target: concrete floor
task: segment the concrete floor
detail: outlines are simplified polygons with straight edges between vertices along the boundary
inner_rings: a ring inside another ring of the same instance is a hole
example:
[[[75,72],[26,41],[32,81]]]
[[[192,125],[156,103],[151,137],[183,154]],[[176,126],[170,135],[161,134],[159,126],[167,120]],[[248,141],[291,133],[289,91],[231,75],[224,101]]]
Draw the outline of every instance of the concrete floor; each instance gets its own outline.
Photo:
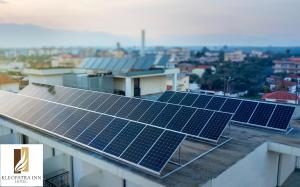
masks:
[[[293,172],[281,187],[299,187],[300,185],[300,169],[296,170],[294,171],[296,172]]]

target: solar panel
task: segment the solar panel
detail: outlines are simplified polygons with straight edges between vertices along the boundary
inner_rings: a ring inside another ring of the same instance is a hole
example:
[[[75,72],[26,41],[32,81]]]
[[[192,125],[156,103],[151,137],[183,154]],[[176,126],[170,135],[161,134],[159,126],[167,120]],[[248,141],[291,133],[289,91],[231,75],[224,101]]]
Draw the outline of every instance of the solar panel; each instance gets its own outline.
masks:
[[[181,131],[185,125],[197,109],[193,108],[182,106],[178,112],[176,114],[172,120],[167,124],[167,128],[170,129],[178,131]]]
[[[55,106],[56,108],[56,105],[51,103],[47,103],[42,109],[32,115],[27,121],[28,123],[35,124],[36,120],[37,121],[45,114],[49,111],[53,109]]]
[[[90,105],[96,100],[97,100],[98,96],[99,97],[103,95],[101,93],[91,92],[93,93],[88,92],[90,93],[88,97],[87,98],[83,100],[84,101],[77,106],[80,108],[89,108]]]
[[[51,131],[52,130],[56,128],[58,126],[65,120],[73,113],[77,110],[72,108],[67,107],[56,116],[52,119],[46,123],[46,125],[42,127],[44,128]]]
[[[125,127],[128,122],[127,120],[119,119],[115,118],[99,135],[88,145],[92,147],[93,147],[99,150],[100,150],[104,149],[117,134]]]
[[[224,112],[233,113],[235,113],[241,102],[241,100],[236,99],[232,99],[228,98],[225,102],[221,109],[220,110]]]
[[[84,93],[84,91],[82,90],[74,90],[76,89],[72,90],[71,95],[69,97],[65,97],[62,101],[62,103],[69,105],[72,105],[70,104]]]
[[[247,123],[252,114],[256,107],[258,103],[257,102],[247,101],[244,100],[240,105],[233,117],[232,120],[239,122],[242,122]]]
[[[122,109],[122,107],[131,99],[128,97],[121,97],[120,99],[116,101],[116,103],[111,106],[105,113],[107,114],[114,115],[121,109]]]
[[[106,152],[116,156],[120,156],[122,153],[136,137],[142,130],[145,126],[143,124],[135,122],[129,122],[129,123],[116,137],[104,150]]]
[[[167,102],[175,93],[176,92],[170,91],[165,91],[158,99],[158,101],[165,102]]]
[[[79,97],[76,98],[78,99],[73,100],[73,103],[72,101],[71,105],[77,107],[87,98],[91,95],[91,93],[87,91],[83,92]]]
[[[142,101],[141,99],[131,98],[129,102],[122,108],[116,113],[116,116],[121,117],[127,117],[128,114]]]
[[[155,171],[160,172],[165,165],[176,150],[178,146],[177,145],[181,143],[184,139],[185,135],[169,131],[165,131],[146,155],[139,164],[145,167],[149,168]]]
[[[138,104],[140,105],[137,105],[133,111],[129,113],[128,118],[129,119],[134,120],[138,120],[149,108],[153,103],[152,101],[143,100],[143,101]]]
[[[285,130],[288,128],[289,124],[290,121],[292,116],[295,109],[295,107],[281,105],[277,105],[270,119],[270,120],[267,125],[268,127],[272,128]]]
[[[96,109],[97,112],[99,112],[103,113],[109,109],[113,104],[114,106],[115,101],[116,103],[117,101],[121,96],[113,95],[111,95],[105,102]]]
[[[106,128],[106,126],[115,118],[105,115],[101,115],[100,117],[84,130],[75,140],[81,143],[86,144],[88,145],[102,130]]]
[[[168,102],[169,103],[177,104],[181,102],[181,101],[186,95],[186,93],[180,92],[176,92],[170,99]]]
[[[232,116],[232,114],[217,112],[215,112],[209,120],[202,131],[201,130],[200,136],[208,139],[217,141],[224,130],[227,124],[231,118]]]
[[[130,161],[134,163],[139,163],[139,162],[152,146],[161,135],[162,134],[164,130],[157,128],[149,126],[146,126],[142,131],[136,138],[132,143],[124,152],[120,157],[124,159]]]
[[[201,131],[206,124],[208,120],[209,120],[213,113],[213,111],[206,110],[202,109],[197,109],[196,111],[189,121],[184,127],[182,131],[183,132],[188,134],[192,134],[193,135],[198,136]]]
[[[161,111],[166,105],[165,103],[154,102],[151,106],[138,121],[145,123],[151,124],[151,123]]]
[[[275,107],[275,105],[271,104],[263,103],[259,103],[254,112],[249,121],[249,123],[262,126],[266,126],[268,121]]]
[[[199,96],[198,94],[194,94],[188,93],[183,99],[180,103],[180,105],[191,106],[192,106],[192,105],[198,97]]]
[[[91,103],[88,107],[89,110],[96,111],[96,109],[104,103],[111,95],[109,94],[101,94],[98,98]]]
[[[210,101],[206,107],[206,109],[215,110],[219,110],[223,105],[226,100],[226,98],[222,97],[213,97]]]
[[[204,95],[200,95],[193,104],[192,106],[199,108],[205,108],[209,102],[211,100],[212,96]]]
[[[65,136],[71,139],[75,139],[90,125],[98,118],[100,117],[100,115],[96,113],[89,112],[81,119],[67,131],[64,135]]]
[[[156,126],[165,127],[168,123],[170,121],[180,108],[180,106],[171,104],[167,104],[166,106],[159,114],[151,124]]]

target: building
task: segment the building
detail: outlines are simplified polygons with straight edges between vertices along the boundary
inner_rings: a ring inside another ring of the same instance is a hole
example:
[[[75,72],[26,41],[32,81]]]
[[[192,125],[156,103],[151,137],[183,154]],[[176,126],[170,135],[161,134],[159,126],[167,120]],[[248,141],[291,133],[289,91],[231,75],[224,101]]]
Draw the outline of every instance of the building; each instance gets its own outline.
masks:
[[[26,75],[26,79],[31,83],[52,84],[50,85],[63,85],[63,78],[65,74],[73,73],[75,71],[71,68],[52,68],[36,69],[26,68],[28,69],[24,69],[24,74]]]
[[[230,52],[226,52],[224,55],[224,61],[227,62],[243,62],[245,60],[246,56],[246,54],[245,54],[240,50],[236,50],[238,51]]]
[[[213,66],[203,65],[201,65],[196,67],[192,70],[192,74],[196,74],[197,75],[201,78],[203,75],[207,70],[211,70],[212,75],[213,74],[216,73],[216,68]]]
[[[177,76],[177,90],[175,91],[187,91],[189,90],[189,86],[190,82],[189,84],[190,77],[184,73],[179,73]],[[167,82],[166,85],[167,90],[174,90],[173,87],[173,80],[172,76],[168,76]]]
[[[282,73],[295,74],[300,73],[300,58],[287,58],[289,59],[275,60],[273,61],[274,65],[273,68],[273,72],[276,73]]]
[[[11,94],[4,92],[0,92],[0,144],[16,143],[27,144],[44,144],[44,180],[55,186],[57,181],[62,185],[81,187],[92,186],[98,187],[103,186],[126,187],[189,187],[193,186],[210,187],[244,187],[261,186],[268,187],[283,186],[296,187],[299,182],[300,156],[300,125],[295,115],[299,115],[299,109],[296,109],[294,117],[290,124],[292,128],[287,132],[281,133],[267,128],[263,129],[257,127],[239,124],[232,122],[230,126],[226,127],[222,137],[217,143],[213,144],[206,141],[197,141],[193,139],[186,138],[180,146],[180,150],[176,151],[172,159],[164,168],[164,172],[159,175],[151,173],[146,170],[94,151],[56,134],[51,131],[46,132],[42,127],[35,126],[34,123],[24,122],[23,120],[34,120],[42,124],[43,119],[51,118],[43,125],[50,126],[55,124],[54,119],[48,107],[64,107],[74,110],[73,106],[75,101],[80,101],[82,97],[78,93],[84,94],[89,91],[68,88],[64,95],[64,87],[54,87],[45,85],[42,90],[31,87],[26,88],[19,94]],[[62,113],[58,122],[58,126],[71,119],[70,115]],[[63,98],[65,104],[60,104],[59,98]],[[167,153],[168,149],[162,149],[162,155]],[[262,110],[263,114],[269,114],[267,110]],[[29,103],[23,102],[28,100],[28,95],[31,99]],[[166,126],[168,122],[164,121],[162,125]],[[169,144],[166,141],[159,145]],[[22,115],[30,113],[30,117]],[[71,126],[77,125],[76,120]],[[51,98],[51,103],[46,100]],[[102,94],[93,92],[90,94]],[[63,94],[59,97],[55,94]],[[163,116],[165,120],[169,116]],[[86,98],[83,102],[90,100]],[[283,124],[282,120],[278,125]],[[33,118],[38,115],[38,119]],[[82,121],[84,125],[89,125]],[[13,120],[11,115],[15,116]]]
[[[6,74],[0,74],[0,90],[3,90],[17,93],[18,92],[19,92],[21,81],[21,80],[15,78],[15,79],[10,76]]]
[[[106,92],[129,96],[137,96],[163,93],[167,88],[167,80],[172,76],[172,81],[173,89],[176,90],[177,84],[177,75],[180,71],[169,64],[169,56],[165,55],[161,55],[145,54],[145,56],[119,58],[111,57],[88,58],[83,61],[78,71],[64,76],[64,85],[69,86]]]
[[[276,92],[269,93],[265,93],[262,97],[263,100],[273,102],[287,103],[294,104],[298,104],[299,102],[299,97],[295,94],[290,93],[285,91],[274,91]]]

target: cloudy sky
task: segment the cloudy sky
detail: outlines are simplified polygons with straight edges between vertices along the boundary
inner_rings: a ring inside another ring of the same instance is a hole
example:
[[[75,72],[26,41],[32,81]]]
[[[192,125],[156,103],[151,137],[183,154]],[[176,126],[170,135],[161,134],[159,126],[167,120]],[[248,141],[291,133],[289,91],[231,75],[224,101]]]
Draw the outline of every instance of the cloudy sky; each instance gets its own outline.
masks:
[[[177,43],[191,42],[197,37],[202,37],[204,41],[219,40],[230,39],[247,37],[268,42],[273,39],[278,42],[296,45],[300,40],[300,0],[0,0],[0,23],[5,23],[32,24],[55,29],[62,29],[78,31],[95,31],[104,32],[132,37],[137,37],[141,28],[147,29],[147,38],[158,43],[170,42],[175,39]]]

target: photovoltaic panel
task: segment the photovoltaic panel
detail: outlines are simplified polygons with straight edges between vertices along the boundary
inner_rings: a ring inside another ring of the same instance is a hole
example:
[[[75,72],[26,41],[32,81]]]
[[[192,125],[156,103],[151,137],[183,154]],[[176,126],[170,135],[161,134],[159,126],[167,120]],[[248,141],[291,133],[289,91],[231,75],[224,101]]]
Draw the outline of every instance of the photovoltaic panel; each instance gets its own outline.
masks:
[[[102,115],[88,127],[76,138],[76,141],[83,143],[88,145],[102,130],[106,128],[106,126],[115,118],[106,115]]]
[[[72,108],[66,107],[64,110],[52,119],[49,121],[48,122],[43,128],[47,129],[47,130],[51,131],[61,124],[63,121],[67,119],[70,115],[76,111],[76,109]]]
[[[160,136],[163,132],[164,130],[157,128],[149,126],[146,126],[142,131],[132,143],[124,152],[121,156],[122,159],[128,160],[134,163],[139,163],[139,162],[152,146]]]
[[[277,105],[269,121],[267,126],[271,128],[273,128],[285,130],[288,128],[289,124],[290,121],[295,109],[295,107],[281,105]]]
[[[91,103],[88,107],[89,110],[96,111],[96,109],[104,103],[111,95],[112,94],[103,94],[100,96],[95,100],[93,100],[95,101]]]
[[[156,126],[165,127],[168,123],[178,111],[180,108],[180,106],[179,105],[167,104],[165,108],[163,108],[163,109],[151,124]]]
[[[242,100],[228,98],[225,102],[221,109],[221,111],[231,113],[235,113],[235,112],[239,106],[242,101]]]
[[[122,96],[112,95],[105,101],[105,102],[96,109],[97,112],[99,112],[103,113],[107,111],[113,104],[114,106],[114,103]]]
[[[170,129],[178,131],[181,131],[185,125],[194,113],[197,110],[194,108],[182,106],[178,112],[176,114],[172,120],[168,123],[167,128]]]
[[[77,106],[80,108],[88,109],[91,104],[96,100],[97,100],[97,98],[103,95],[102,93],[98,93],[94,92],[90,93],[89,91],[90,94],[87,98],[83,100],[84,101]]]
[[[96,149],[103,150],[118,133],[125,127],[128,122],[127,120],[126,120],[115,118],[99,135],[88,145]]]
[[[180,105],[191,106],[192,106],[192,105],[198,97],[199,96],[198,94],[194,94],[188,93],[183,99],[180,103]]]
[[[210,101],[206,107],[206,109],[215,110],[220,110],[220,109],[223,105],[226,100],[226,98],[222,97],[213,97]]]
[[[22,111],[18,114],[17,115],[16,117],[22,120],[23,120],[30,114],[32,114],[31,112],[29,113],[29,111],[33,110],[35,106],[39,104],[39,102],[32,99],[29,100],[31,101],[24,106]]]
[[[249,101],[243,100],[236,112],[232,118],[232,120],[239,122],[242,122],[247,123],[252,114],[256,107],[258,103],[256,102]]]
[[[166,105],[165,103],[154,102],[153,106],[152,104],[151,106],[138,121],[145,123],[151,124],[151,123],[162,110]]]
[[[259,103],[254,112],[249,121],[249,123],[262,126],[266,126],[273,111],[275,107],[275,105],[271,104],[263,103]]]
[[[44,115],[49,111],[51,111],[54,107],[58,106],[56,105],[51,103],[47,103],[42,109],[37,112],[32,115],[34,116],[29,117],[31,118],[27,120],[28,123],[35,124],[36,120],[37,121]]]
[[[180,92],[176,92],[170,99],[168,102],[169,103],[177,104],[181,102],[182,100],[186,95],[186,93]]]
[[[130,99],[129,97],[122,97],[114,103],[105,113],[111,115],[115,115]]]
[[[199,95],[199,96],[193,104],[192,106],[194,107],[201,108],[205,108],[209,102],[211,100],[212,96],[206,95]]]
[[[134,108],[138,106],[138,104],[143,100],[135,98],[131,98],[129,102],[122,108],[116,113],[116,116],[125,118],[126,117],[127,117],[130,112],[133,111]]]
[[[165,91],[160,97],[159,99],[158,97],[158,101],[162,102],[166,102],[176,93],[172,91]]]
[[[138,120],[149,108],[153,103],[153,101],[143,100],[144,101],[140,102],[140,104],[136,106],[134,110],[130,113],[129,114],[127,118],[133,120]]]
[[[167,162],[177,149],[178,145],[182,142],[185,137],[185,135],[177,133],[170,131],[165,131],[162,135],[150,150],[142,160],[139,165],[145,166],[143,167],[149,168],[155,171],[160,172]]]
[[[76,98],[78,99],[73,100],[73,103],[72,101],[71,105],[77,107],[87,98],[91,95],[91,93],[87,91],[83,92],[79,97]]]
[[[231,118],[232,116],[232,114],[217,112],[216,111],[205,126],[203,130],[201,131],[200,136],[208,139],[217,141],[224,130],[227,124]]]
[[[65,97],[62,101],[62,103],[69,105],[71,105],[71,103],[75,100],[81,95],[85,92],[82,90],[74,90],[76,89],[72,90],[72,91],[69,97]]]
[[[208,121],[212,115],[213,113],[213,111],[206,110],[202,109],[197,109],[195,113],[193,115],[189,121],[185,126],[182,131],[183,132],[188,134],[192,134],[193,135],[198,136],[201,131]]]
[[[116,137],[104,150],[106,152],[116,156],[120,156],[123,152],[136,137],[142,130],[145,126],[143,124],[135,122],[129,122],[129,123]]]
[[[71,139],[75,139],[76,138],[90,125],[99,117],[100,117],[100,114],[89,112],[81,119],[67,131],[64,135],[65,136]]]
[[[33,123],[39,127],[45,127],[49,122],[49,121],[53,119],[53,116],[55,116],[62,112],[67,107],[60,105],[54,105],[56,106],[52,108],[43,115],[35,122]]]

